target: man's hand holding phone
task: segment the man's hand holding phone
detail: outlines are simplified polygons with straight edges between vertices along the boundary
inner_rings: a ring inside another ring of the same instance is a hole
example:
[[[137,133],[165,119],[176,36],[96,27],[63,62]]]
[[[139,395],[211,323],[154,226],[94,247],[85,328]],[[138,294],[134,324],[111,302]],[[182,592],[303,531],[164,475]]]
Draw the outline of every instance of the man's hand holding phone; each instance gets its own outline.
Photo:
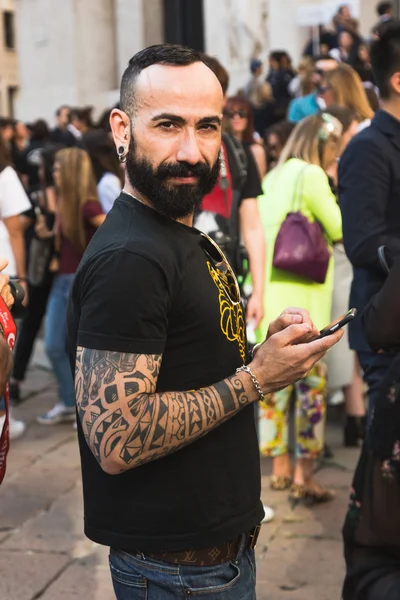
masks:
[[[290,308],[285,311],[270,325],[266,341],[256,348],[253,360],[249,366],[260,384],[265,395],[283,388],[304,377],[318,361],[322,359],[326,352],[343,337],[343,330],[339,329],[330,335],[321,339],[316,339],[319,335],[319,331],[312,322],[308,312],[301,309]]]

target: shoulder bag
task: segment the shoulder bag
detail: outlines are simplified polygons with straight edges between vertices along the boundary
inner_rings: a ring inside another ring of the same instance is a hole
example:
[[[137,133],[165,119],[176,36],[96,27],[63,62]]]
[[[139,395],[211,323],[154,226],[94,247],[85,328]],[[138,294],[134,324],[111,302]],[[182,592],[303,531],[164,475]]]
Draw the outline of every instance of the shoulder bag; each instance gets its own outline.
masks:
[[[273,267],[321,284],[325,282],[330,258],[330,254],[321,224],[317,221],[311,222],[302,214],[301,209],[304,176],[307,164],[300,173],[297,186],[298,194],[294,193],[294,201],[292,211],[288,213],[278,233],[275,244],[273,259]]]

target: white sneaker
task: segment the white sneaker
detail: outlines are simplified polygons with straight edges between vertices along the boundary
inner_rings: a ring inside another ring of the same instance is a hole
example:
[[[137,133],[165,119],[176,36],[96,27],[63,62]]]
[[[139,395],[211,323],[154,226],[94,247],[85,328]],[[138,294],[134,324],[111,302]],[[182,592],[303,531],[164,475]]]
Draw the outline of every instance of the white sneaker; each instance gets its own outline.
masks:
[[[10,440],[14,440],[18,438],[23,435],[26,429],[25,423],[13,418],[10,414],[9,419],[9,432]],[[5,420],[5,415],[0,417],[0,434],[2,432]]]
[[[267,523],[273,520],[275,513],[273,509],[265,505],[263,505],[265,515],[261,523]]]
[[[340,389],[332,393],[328,398],[328,405],[333,406],[337,406],[343,404],[345,401],[344,395],[342,390]]]
[[[51,410],[44,414],[37,417],[37,421],[39,424],[52,425],[61,423],[66,422],[71,422],[75,420],[76,416],[76,412],[74,407],[67,407],[61,402],[55,405]]]

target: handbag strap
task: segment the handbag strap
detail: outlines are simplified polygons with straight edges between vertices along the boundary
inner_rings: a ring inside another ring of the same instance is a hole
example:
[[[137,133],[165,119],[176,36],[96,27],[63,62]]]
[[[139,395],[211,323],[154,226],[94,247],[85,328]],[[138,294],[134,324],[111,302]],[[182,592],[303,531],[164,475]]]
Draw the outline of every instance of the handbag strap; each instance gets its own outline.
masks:
[[[298,176],[296,183],[294,196],[292,208],[292,212],[297,212],[301,210],[302,200],[303,188],[304,178],[305,172],[309,165],[306,163],[301,170]],[[298,193],[296,194],[297,189]]]

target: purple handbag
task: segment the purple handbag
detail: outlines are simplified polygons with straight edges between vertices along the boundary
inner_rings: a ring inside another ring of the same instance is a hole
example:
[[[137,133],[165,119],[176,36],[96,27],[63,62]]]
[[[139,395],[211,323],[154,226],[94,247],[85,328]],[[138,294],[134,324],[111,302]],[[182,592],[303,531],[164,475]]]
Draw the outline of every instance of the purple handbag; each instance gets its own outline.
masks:
[[[330,254],[321,224],[316,221],[311,223],[300,211],[300,207],[302,195],[302,185],[300,185],[299,202],[298,210],[294,209],[288,213],[278,233],[275,244],[273,259],[273,267],[303,277],[320,284],[325,282],[330,258]],[[300,174],[301,182],[304,176],[305,167]]]

